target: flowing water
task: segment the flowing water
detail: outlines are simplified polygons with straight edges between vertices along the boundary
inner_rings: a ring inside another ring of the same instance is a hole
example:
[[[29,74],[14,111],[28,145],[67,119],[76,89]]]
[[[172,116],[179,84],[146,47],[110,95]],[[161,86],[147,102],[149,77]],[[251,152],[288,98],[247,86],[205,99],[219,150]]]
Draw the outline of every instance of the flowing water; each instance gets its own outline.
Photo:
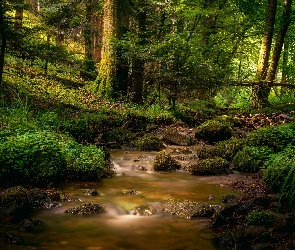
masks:
[[[82,201],[68,202],[63,202],[61,207],[55,209],[38,211],[34,214],[33,218],[42,220],[44,224],[30,233],[20,232],[15,232],[22,240],[21,244],[13,246],[7,244],[4,249],[29,249],[48,250],[65,249],[74,250],[78,249],[95,250],[103,249],[110,250],[160,250],[164,249],[171,250],[209,250],[216,249],[212,243],[213,236],[208,227],[209,219],[203,219],[188,220],[162,213],[162,202],[172,198],[186,199],[214,204],[219,204],[220,197],[225,194],[234,194],[234,192],[219,185],[222,176],[214,177],[194,176],[185,171],[179,171],[168,173],[158,173],[151,171],[152,160],[156,152],[146,152],[117,150],[111,152],[114,165],[117,173],[115,177],[103,180],[97,183],[68,183],[56,188],[72,197],[77,197]],[[105,206],[107,213],[98,215],[82,216],[62,213],[67,209],[87,202],[99,203]],[[142,216],[130,215],[130,210],[140,206],[153,207],[154,216]],[[98,196],[90,196],[86,194],[89,189],[95,189],[102,193]],[[123,193],[129,190],[136,190],[138,194],[132,195]],[[214,195],[216,200],[208,202],[208,195]]]

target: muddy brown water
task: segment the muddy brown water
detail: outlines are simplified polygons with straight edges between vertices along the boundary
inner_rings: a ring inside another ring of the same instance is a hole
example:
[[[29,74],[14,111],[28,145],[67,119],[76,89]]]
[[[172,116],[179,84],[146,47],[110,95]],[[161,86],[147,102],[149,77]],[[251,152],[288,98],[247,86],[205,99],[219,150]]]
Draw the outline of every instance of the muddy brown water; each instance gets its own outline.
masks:
[[[232,190],[221,187],[219,184],[224,176],[194,176],[185,171],[179,171],[167,173],[159,173],[153,172],[151,166],[156,152],[148,152],[116,150],[110,152],[117,173],[115,177],[103,180],[97,183],[68,183],[56,188],[72,197],[80,198],[82,201],[68,202],[62,202],[60,207],[50,210],[39,210],[32,217],[41,220],[44,224],[30,233],[16,231],[11,227],[10,232],[15,233],[22,241],[17,245],[0,245],[0,249],[29,249],[48,250],[65,249],[74,250],[78,249],[95,250],[160,250],[164,249],[171,250],[211,250],[216,249],[212,243],[213,235],[208,227],[209,219],[203,218],[192,220],[183,219],[163,213],[161,203],[171,198],[187,199],[202,202],[208,202],[212,204],[219,204],[221,196],[225,194],[235,194]],[[81,216],[62,213],[67,209],[87,202],[99,203],[105,206],[107,213],[99,215]],[[155,212],[153,216],[142,216],[130,215],[131,210],[141,205],[152,206]],[[88,189],[95,189],[102,193],[98,196],[87,196]],[[128,190],[137,190],[137,195],[124,194]],[[209,195],[213,195],[217,198],[213,201],[207,200]]]

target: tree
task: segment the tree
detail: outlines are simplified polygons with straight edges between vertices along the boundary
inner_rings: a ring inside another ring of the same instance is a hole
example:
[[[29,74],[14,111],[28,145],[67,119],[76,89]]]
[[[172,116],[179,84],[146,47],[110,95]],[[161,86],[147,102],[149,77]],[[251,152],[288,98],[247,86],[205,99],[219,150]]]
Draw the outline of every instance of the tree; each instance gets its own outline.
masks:
[[[283,14],[281,20],[281,26],[279,31],[277,35],[276,41],[271,62],[269,67],[269,59],[271,52],[271,48],[274,30],[276,14],[277,6],[277,0],[269,0],[266,15],[264,34],[262,40],[260,54],[257,67],[256,78],[257,83],[252,88],[251,97],[252,107],[256,108],[260,108],[269,105],[268,98],[270,91],[272,85],[275,78],[280,57],[285,38],[290,22],[291,8],[292,4],[292,0],[284,0],[284,7]]]
[[[108,99],[117,99],[122,96],[126,96],[127,92],[129,66],[123,56],[123,51],[120,50],[120,48],[115,46],[116,39],[120,39],[125,34],[128,29],[129,21],[129,0],[105,0],[103,6],[104,11],[103,20],[103,29],[102,52],[102,56],[101,61],[99,67],[99,74],[97,79],[97,83],[99,86],[99,93],[101,97],[105,97]]]

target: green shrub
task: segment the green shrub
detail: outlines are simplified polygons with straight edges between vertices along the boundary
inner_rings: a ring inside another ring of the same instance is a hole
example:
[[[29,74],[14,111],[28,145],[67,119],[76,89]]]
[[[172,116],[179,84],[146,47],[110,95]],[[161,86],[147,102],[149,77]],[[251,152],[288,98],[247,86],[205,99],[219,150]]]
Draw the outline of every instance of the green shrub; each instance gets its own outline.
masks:
[[[158,151],[164,148],[164,146],[160,139],[155,135],[151,134],[146,134],[140,139],[132,142],[133,146],[134,146],[139,149],[142,150],[148,151],[152,150],[154,151]]]
[[[101,179],[104,173],[105,160],[104,157],[105,156],[103,151],[95,146],[91,145],[93,146],[81,146],[75,149],[70,153],[74,152],[76,153],[76,157],[72,164],[68,166],[68,177],[69,179],[78,180],[95,181]]]
[[[229,172],[229,162],[226,160],[219,157],[214,157],[212,158],[211,158],[200,160],[196,163],[190,166],[189,167],[189,171],[194,175],[201,175],[220,174],[224,174]]]
[[[294,144],[295,142],[295,123],[288,123],[290,124],[285,124],[275,127],[265,127],[251,132],[245,139],[245,144],[248,146],[267,146],[271,148],[277,152],[282,150],[283,149],[289,144]]]
[[[180,165],[175,159],[173,159],[171,155],[164,151],[160,151],[162,152],[158,152],[155,157],[153,167],[155,171],[174,171],[180,169],[181,166]]]
[[[264,165],[265,170],[263,170],[263,178],[264,182],[272,188],[276,192],[289,192],[290,201],[292,204],[295,193],[295,148],[294,146],[288,146],[282,151],[276,154],[273,154],[270,158]]]
[[[235,168],[236,169],[243,172],[258,172],[258,170],[262,167],[264,163],[270,156],[273,152],[273,150],[266,146],[258,147],[250,146],[252,147],[246,146],[244,148],[235,155],[233,159],[233,163]]]
[[[242,139],[234,138],[234,137],[228,140],[217,142],[214,147],[214,154],[229,161],[232,161],[237,152],[241,150],[244,145],[244,140]]]
[[[22,135],[11,136],[6,138],[0,145],[0,179],[2,185],[29,184],[35,185],[36,184],[45,185],[51,182],[55,182],[62,178],[66,165],[66,160],[60,149],[58,141],[55,135],[49,132],[37,132],[26,133]]]
[[[274,215],[273,215],[268,211],[261,211],[259,212],[253,212],[249,213],[246,217],[246,222],[248,226],[252,225],[257,226],[262,226],[269,227],[273,225],[275,219]]]

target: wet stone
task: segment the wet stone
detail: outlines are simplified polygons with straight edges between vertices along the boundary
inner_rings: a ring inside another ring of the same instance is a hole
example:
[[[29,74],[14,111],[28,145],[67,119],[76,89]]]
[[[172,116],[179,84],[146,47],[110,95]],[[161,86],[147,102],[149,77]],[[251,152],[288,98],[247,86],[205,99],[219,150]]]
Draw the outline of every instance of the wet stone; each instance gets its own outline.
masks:
[[[130,215],[143,216],[151,216],[157,213],[156,212],[156,211],[153,206],[149,205],[144,205],[140,207],[136,207],[130,211]]]
[[[134,195],[138,194],[139,193],[135,190],[127,190],[122,192],[125,194]]]
[[[228,194],[223,196],[219,199],[224,203],[233,204],[237,202],[238,201],[238,197],[237,197],[234,195],[228,195]]]
[[[80,205],[70,209],[67,210],[63,213],[70,213],[76,215],[91,215],[96,214],[105,213],[105,209],[102,205],[93,203],[85,203],[87,204]]]
[[[93,189],[91,189],[87,191],[87,194],[92,196],[96,196],[101,194],[97,191],[98,190]]]
[[[8,232],[6,232],[3,237],[4,240],[6,244],[16,244],[20,242],[20,239],[16,236],[15,235]]]
[[[27,232],[31,231],[37,227],[43,224],[44,223],[40,220],[34,219],[26,219],[24,220],[16,226],[22,231],[26,231]]]

